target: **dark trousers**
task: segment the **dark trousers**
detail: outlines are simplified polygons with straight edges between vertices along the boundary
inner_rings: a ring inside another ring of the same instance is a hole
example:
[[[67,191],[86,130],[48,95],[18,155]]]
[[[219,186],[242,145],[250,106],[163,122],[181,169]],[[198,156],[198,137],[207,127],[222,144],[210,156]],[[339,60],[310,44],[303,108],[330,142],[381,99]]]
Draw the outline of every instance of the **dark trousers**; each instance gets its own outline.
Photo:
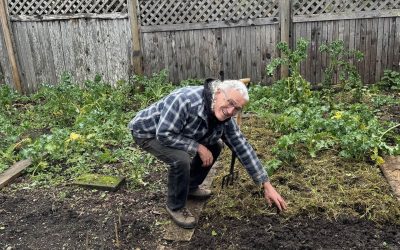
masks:
[[[167,206],[172,210],[177,210],[185,206],[189,191],[194,190],[203,182],[212,166],[214,164],[220,153],[222,148],[222,144],[205,145],[212,153],[214,160],[211,166],[207,167],[202,167],[202,162],[198,154],[193,158],[185,151],[172,148],[161,145],[159,141],[154,138],[148,139],[134,138],[135,142],[142,148],[155,156],[162,161],[169,165],[168,180],[168,185]]]

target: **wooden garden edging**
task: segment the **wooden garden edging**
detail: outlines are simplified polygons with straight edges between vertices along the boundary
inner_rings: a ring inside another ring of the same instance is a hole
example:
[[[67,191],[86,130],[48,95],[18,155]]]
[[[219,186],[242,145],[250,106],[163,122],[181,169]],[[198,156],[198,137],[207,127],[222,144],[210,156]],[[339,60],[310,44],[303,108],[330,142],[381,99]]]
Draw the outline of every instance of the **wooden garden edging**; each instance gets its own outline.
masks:
[[[32,161],[31,159],[25,159],[27,160],[22,160],[16,163],[0,175],[0,189],[1,189],[11,182],[16,178],[21,175],[22,171],[26,169],[27,167],[31,165]]]
[[[381,169],[383,173],[391,187],[398,200],[400,201],[400,156],[390,156],[385,159],[385,163],[381,166]]]

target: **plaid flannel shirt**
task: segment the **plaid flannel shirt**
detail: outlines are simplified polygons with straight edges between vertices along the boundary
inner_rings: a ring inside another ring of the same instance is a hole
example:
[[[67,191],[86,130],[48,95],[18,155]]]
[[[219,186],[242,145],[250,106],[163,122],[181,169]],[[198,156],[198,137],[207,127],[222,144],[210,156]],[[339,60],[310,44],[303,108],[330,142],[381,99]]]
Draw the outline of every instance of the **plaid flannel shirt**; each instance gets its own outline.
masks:
[[[221,138],[236,155],[256,184],[259,184],[268,181],[268,176],[265,170],[253,149],[244,137],[239,128],[235,120],[231,118],[225,123],[217,125],[214,130],[205,138],[207,131],[207,117],[205,112],[202,93],[204,92],[202,86],[186,87],[178,89],[147,108],[139,112],[129,123],[128,127],[132,132],[133,136],[140,138],[156,138],[163,145],[185,151],[194,156],[200,143],[204,145],[213,145]]]

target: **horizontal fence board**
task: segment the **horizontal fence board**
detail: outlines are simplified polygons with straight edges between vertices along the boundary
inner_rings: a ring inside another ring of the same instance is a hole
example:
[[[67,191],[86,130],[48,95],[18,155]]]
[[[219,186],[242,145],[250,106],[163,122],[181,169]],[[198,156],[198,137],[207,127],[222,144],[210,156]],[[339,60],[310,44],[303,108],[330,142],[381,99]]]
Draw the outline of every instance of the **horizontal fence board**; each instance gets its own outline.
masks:
[[[19,21],[23,22],[27,21],[30,22],[37,21],[35,22],[50,21],[64,20],[79,19],[124,19],[128,18],[128,14],[126,13],[118,13],[100,14],[81,13],[77,14],[71,14],[55,15],[35,16],[21,15],[15,16],[11,16],[10,19],[12,21]]]
[[[396,17],[400,16],[400,10],[398,9],[395,9],[391,10],[383,10],[355,12],[331,13],[318,14],[310,15],[297,15],[293,17],[293,22],[295,23],[302,22],[325,21],[349,20],[359,19],[378,18],[392,17]]]
[[[180,24],[148,26],[142,26],[141,29],[142,33],[155,32],[169,31],[192,30],[201,30],[205,29],[226,28],[241,27],[254,26],[258,26],[274,24],[278,23],[278,20],[275,16],[270,18],[263,18],[251,19],[243,20],[243,19],[235,21],[231,20],[232,21],[220,21],[208,22],[198,23]]]

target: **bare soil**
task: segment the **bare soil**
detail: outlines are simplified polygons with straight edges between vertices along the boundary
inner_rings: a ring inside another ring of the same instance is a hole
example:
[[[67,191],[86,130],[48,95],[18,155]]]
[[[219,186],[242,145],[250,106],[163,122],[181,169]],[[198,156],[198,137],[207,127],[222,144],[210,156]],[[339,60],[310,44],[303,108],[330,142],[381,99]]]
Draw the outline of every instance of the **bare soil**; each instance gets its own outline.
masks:
[[[114,193],[82,189],[74,186],[61,186],[56,188],[24,189],[5,188],[0,194],[0,240],[2,249],[155,249],[273,249],[281,248],[290,249],[400,249],[400,225],[388,223],[379,224],[363,219],[348,217],[342,217],[334,221],[328,220],[323,216],[311,218],[306,214],[290,219],[286,219],[278,214],[238,218],[224,218],[210,215],[202,216],[190,242],[169,242],[162,240],[163,224],[170,223],[163,207],[165,203],[164,190],[151,187],[143,187],[136,191],[130,191],[124,188]],[[165,178],[164,173],[158,172],[160,178]]]

